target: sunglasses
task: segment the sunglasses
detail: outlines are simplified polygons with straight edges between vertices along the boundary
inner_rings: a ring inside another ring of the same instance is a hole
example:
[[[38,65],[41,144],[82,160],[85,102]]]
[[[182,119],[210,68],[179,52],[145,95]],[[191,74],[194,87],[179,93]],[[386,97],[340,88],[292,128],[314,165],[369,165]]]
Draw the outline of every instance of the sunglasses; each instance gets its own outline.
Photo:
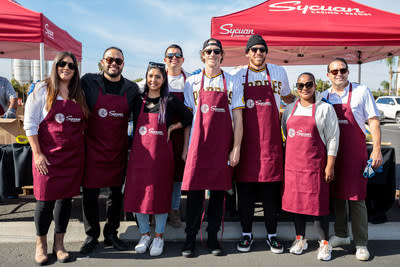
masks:
[[[343,69],[330,70],[329,72],[334,75],[337,75],[340,71],[340,74],[344,74],[347,73],[348,69],[346,68],[341,68]]]
[[[162,69],[165,69],[165,64],[161,63],[153,62],[149,62],[149,67],[154,67]]]
[[[206,55],[211,55],[211,54],[213,51],[215,55],[217,55],[221,54],[221,51],[222,53],[221,49],[206,49],[208,50],[204,50],[204,53],[208,54]]]
[[[253,47],[249,49],[254,53],[257,53],[257,51],[260,51],[260,53],[264,53],[266,52],[266,48],[264,47]]]
[[[76,69],[76,65],[74,63],[63,61],[61,61],[57,63],[57,66],[63,68],[66,66],[69,66],[67,67],[71,70],[75,70]]]
[[[307,89],[311,89],[313,87],[314,83],[313,81],[309,81],[311,82],[301,83],[296,83],[296,88],[301,91],[301,89],[302,91],[304,87]]]
[[[183,57],[182,53],[178,52],[179,53],[167,53],[166,56],[167,58],[172,59],[173,59],[174,56],[178,59]]]
[[[114,61],[117,65],[121,65],[123,63],[123,59],[119,58],[116,58],[108,57],[103,59],[105,60],[107,64],[111,65]]]

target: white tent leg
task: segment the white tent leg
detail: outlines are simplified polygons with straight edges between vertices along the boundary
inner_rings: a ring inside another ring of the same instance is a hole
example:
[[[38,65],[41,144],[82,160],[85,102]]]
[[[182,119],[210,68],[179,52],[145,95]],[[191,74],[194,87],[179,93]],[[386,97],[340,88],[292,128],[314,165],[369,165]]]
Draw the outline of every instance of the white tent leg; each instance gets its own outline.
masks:
[[[358,83],[361,84],[361,64],[358,64]]]
[[[40,79],[43,80],[44,80],[44,62],[45,64],[44,59],[44,43],[41,42],[40,45]]]

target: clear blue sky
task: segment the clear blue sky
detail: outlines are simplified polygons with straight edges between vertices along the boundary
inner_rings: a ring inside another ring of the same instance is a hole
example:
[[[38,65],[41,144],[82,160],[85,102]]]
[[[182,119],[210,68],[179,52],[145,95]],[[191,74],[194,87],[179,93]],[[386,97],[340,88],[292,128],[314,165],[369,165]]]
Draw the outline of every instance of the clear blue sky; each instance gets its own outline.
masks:
[[[223,15],[241,10],[265,2],[261,0],[218,0],[193,1],[183,0],[166,1],[162,0],[139,1],[117,0],[113,1],[99,0],[69,0],[65,1],[55,0],[17,0],[21,5],[38,12],[42,12],[57,25],[70,33],[73,37],[82,42],[83,52],[82,73],[98,71],[97,64],[105,48],[112,45],[122,48],[125,55],[125,66],[123,74],[128,78],[135,79],[144,76],[145,69],[149,61],[157,61],[162,62],[165,48],[173,42],[182,45],[185,57],[184,68],[189,72],[203,66],[199,58],[199,51],[203,42],[210,36],[210,25],[211,17]],[[383,61],[362,64],[362,82],[372,89],[378,88],[381,81],[388,80],[388,68]],[[286,67],[289,77],[289,81],[292,86],[298,74],[303,71],[311,71],[319,78],[326,80],[325,71],[325,66],[299,66],[295,67]],[[395,13],[400,14],[400,0],[357,0],[357,2]],[[0,76],[10,77],[10,60],[0,60]],[[358,79],[358,66],[352,65],[350,69],[350,79],[354,81]]]

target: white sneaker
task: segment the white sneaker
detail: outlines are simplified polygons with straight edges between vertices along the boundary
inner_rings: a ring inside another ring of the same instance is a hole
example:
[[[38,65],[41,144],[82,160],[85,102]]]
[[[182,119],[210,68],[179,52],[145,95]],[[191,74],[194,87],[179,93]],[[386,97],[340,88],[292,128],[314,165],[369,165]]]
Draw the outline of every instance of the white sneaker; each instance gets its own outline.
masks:
[[[339,237],[335,235],[333,235],[329,240],[329,244],[333,247],[337,247],[343,245],[349,245],[350,243],[350,237]]]
[[[150,247],[150,256],[157,256],[161,255],[163,251],[164,241],[162,237],[155,237]]]
[[[303,250],[306,250],[308,247],[307,239],[303,239],[303,237],[301,236],[296,236],[296,240],[295,240],[290,248],[290,253],[298,255],[302,254]]]
[[[323,261],[327,261],[331,260],[331,255],[332,247],[328,244],[330,243],[324,244],[323,245],[323,241],[319,241],[320,245],[318,252],[317,260],[318,259]]]
[[[367,261],[369,259],[370,255],[370,254],[366,246],[356,246],[356,258],[361,261]]]
[[[140,253],[141,254],[146,252],[148,248],[151,241],[151,237],[147,235],[142,235],[138,243],[135,247],[135,249],[136,253]]]

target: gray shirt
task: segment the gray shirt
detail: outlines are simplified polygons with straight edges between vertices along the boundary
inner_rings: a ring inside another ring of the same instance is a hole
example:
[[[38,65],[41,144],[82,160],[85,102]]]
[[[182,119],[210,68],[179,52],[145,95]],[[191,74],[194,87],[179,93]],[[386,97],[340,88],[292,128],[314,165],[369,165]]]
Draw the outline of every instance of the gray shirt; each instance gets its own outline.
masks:
[[[16,92],[11,84],[6,78],[2,77],[0,77],[0,104],[4,111],[5,112],[7,111],[9,103],[11,98],[17,98]]]

